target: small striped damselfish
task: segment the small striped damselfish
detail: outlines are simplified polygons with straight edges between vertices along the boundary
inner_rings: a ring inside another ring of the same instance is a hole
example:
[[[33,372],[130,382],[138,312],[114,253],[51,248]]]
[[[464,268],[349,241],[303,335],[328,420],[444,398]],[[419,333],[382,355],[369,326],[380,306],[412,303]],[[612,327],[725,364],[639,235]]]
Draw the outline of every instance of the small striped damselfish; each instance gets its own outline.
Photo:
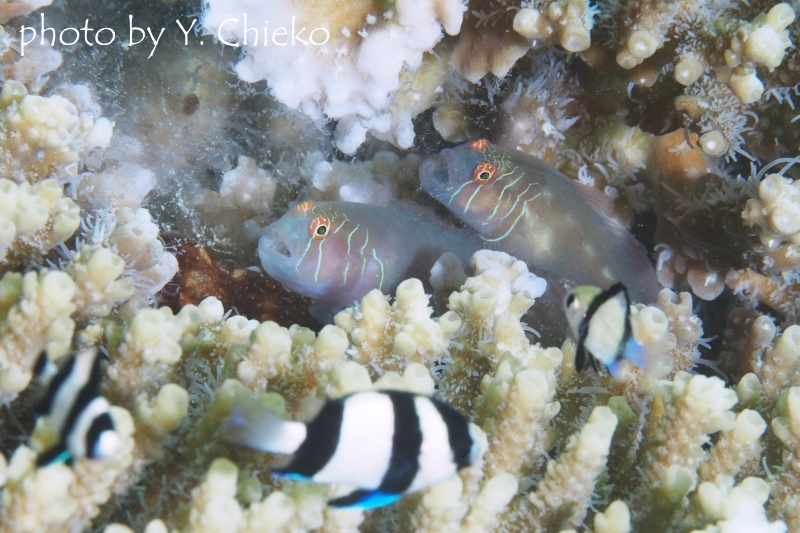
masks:
[[[578,344],[575,359],[576,370],[581,371],[589,362],[594,368],[594,359],[598,360],[606,366],[612,377],[618,376],[623,360],[628,360],[641,367],[644,363],[644,348],[633,338],[630,317],[630,303],[626,287],[621,283],[617,283],[605,291],[598,287],[585,285],[576,287],[567,294],[564,302],[566,315]]]
[[[63,461],[70,465],[77,459],[85,458],[98,459],[107,459],[113,456],[120,447],[121,440],[115,429],[109,410],[109,403],[99,392],[102,375],[102,357],[95,349],[86,349],[69,356],[61,367],[57,369],[44,353],[40,357],[34,370],[38,378],[47,385],[46,393],[34,410],[38,417],[44,417],[49,425],[59,436],[58,443],[40,454],[37,459],[37,467]]]
[[[346,483],[359,487],[350,494],[328,501],[334,507],[374,508],[392,503],[406,493],[417,491],[444,480],[477,461],[486,449],[486,438],[482,431],[454,409],[430,397],[398,391],[362,391],[342,398],[327,401],[312,421],[305,423],[283,420],[265,407],[254,404],[244,408],[236,407],[224,433],[226,441],[266,452],[295,454],[288,465],[272,471],[278,476],[324,483]]]

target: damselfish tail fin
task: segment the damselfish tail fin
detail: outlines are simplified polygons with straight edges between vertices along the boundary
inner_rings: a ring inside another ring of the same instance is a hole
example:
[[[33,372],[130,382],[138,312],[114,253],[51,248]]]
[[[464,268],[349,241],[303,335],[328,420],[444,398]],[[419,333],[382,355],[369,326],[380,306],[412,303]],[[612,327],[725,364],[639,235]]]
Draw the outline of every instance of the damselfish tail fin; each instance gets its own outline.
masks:
[[[627,341],[623,352],[611,363],[607,367],[609,373],[614,379],[618,378],[623,366],[623,361],[626,360],[636,365],[641,369],[646,371],[646,354],[645,348],[641,345],[631,336]]]
[[[225,441],[265,452],[289,454],[294,453],[306,437],[306,426],[302,423],[284,420],[266,407],[256,403],[252,403],[245,406],[235,406],[222,436]]]

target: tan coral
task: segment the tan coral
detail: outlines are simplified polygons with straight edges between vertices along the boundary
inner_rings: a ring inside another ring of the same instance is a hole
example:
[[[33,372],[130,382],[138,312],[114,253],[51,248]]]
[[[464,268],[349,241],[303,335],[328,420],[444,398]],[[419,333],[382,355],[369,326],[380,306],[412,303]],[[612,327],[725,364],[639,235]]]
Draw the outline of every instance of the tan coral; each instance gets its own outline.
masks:
[[[76,230],[80,223],[80,210],[70,198],[64,197],[60,186],[52,179],[42,181],[32,186],[27,183],[17,184],[10,180],[0,178],[0,269],[4,271],[40,262],[45,253],[67,240]]]
[[[797,506],[800,501],[800,486],[797,481],[800,470],[800,388],[792,387],[786,391],[785,401],[779,406],[778,416],[772,420],[772,430],[786,448],[782,451],[783,471],[771,488],[772,496],[769,506],[772,513],[779,516],[783,515],[791,532],[800,525],[800,516]]]
[[[781,521],[769,523],[763,506],[770,494],[770,488],[768,483],[760,478],[750,477],[744,479],[734,487],[733,477],[719,476],[712,482],[706,481],[700,485],[694,498],[696,504],[702,514],[705,521],[713,524],[702,530],[693,530],[698,532],[724,531],[729,528],[736,527],[745,523],[766,533],[782,533],[786,531],[786,525]]]
[[[3,24],[13,18],[25,15],[37,9],[50,5],[52,0],[11,0],[3,3],[0,7],[0,24]]]
[[[745,409],[737,415],[736,422],[733,428],[722,432],[708,458],[700,465],[699,472],[701,481],[714,481],[719,476],[737,476],[741,472],[754,473],[758,467],[758,463],[761,453],[761,442],[760,438],[766,428],[766,424],[759,414],[753,410]]]
[[[128,320],[123,330],[117,332],[110,329],[106,334],[109,338],[108,348],[112,360],[107,370],[106,394],[111,402],[129,406],[134,399],[142,390],[156,390],[161,384],[165,384],[173,377],[174,367],[180,360],[183,352],[178,342],[183,334],[183,329],[178,318],[174,317],[169,308],[153,309],[146,308],[141,310]]]
[[[24,275],[7,272],[0,281],[0,352],[0,398],[7,402],[15,398],[30,382],[34,364],[42,351],[46,350],[51,360],[68,353],[75,324],[70,317],[75,309],[73,298],[76,292],[76,285],[68,275],[62,272],[44,269],[38,273],[30,272]]]
[[[110,138],[110,123],[105,119],[97,120],[89,113],[81,113],[73,103],[63,96],[55,95],[46,98],[28,94],[24,85],[13,80],[6,80],[0,93],[0,147],[4,155],[3,174],[19,182],[36,182],[51,177],[62,181],[78,175],[80,159],[99,144],[106,144]],[[108,135],[92,137],[94,127],[109,131]]]
[[[461,320],[455,313],[447,314],[437,320],[431,318],[433,310],[428,305],[429,297],[425,294],[421,281],[414,279],[403,281],[396,289],[396,301],[390,305],[379,291],[373,290],[364,297],[359,308],[344,310],[335,317],[336,324],[348,333],[353,345],[349,352],[353,360],[373,369],[379,365],[383,371],[402,371],[409,363],[420,363],[429,365],[443,354],[453,333],[461,326]]]
[[[82,530],[100,512],[100,508],[111,496],[115,483],[132,461],[133,439],[133,424],[129,413],[123,409],[112,407],[111,413],[114,420],[115,430],[120,434],[122,443],[115,456],[105,461],[79,459],[73,469],[61,463],[39,468],[35,466],[35,452],[24,446],[19,447],[10,461],[8,481],[2,496],[3,500],[1,523],[3,532],[68,532]]]
[[[783,251],[796,250],[800,243],[800,185],[789,179],[777,174],[769,174],[763,178],[758,187],[758,197],[748,200],[742,213],[742,219],[751,227],[756,226],[758,230],[758,237],[760,241],[770,252],[778,254]],[[780,266],[793,268],[797,265],[793,264]],[[764,265],[771,271],[777,270],[769,265]]]
[[[645,476],[648,481],[646,488],[657,513],[664,520],[671,521],[682,500],[697,484],[697,469],[703,460],[704,452],[702,446],[709,440],[709,435],[718,431],[731,429],[735,423],[735,415],[729,410],[737,401],[736,393],[726,387],[720,379],[678,372],[671,382],[663,382],[662,394],[666,412],[654,429],[654,441],[648,456],[648,463]]]
[[[548,462],[545,476],[529,499],[535,509],[532,515],[543,530],[551,530],[555,528],[576,527],[582,523],[586,515],[586,510],[590,501],[597,478],[605,468],[612,437],[617,424],[617,418],[609,407],[595,407],[578,435],[572,437],[564,453],[556,460]]]

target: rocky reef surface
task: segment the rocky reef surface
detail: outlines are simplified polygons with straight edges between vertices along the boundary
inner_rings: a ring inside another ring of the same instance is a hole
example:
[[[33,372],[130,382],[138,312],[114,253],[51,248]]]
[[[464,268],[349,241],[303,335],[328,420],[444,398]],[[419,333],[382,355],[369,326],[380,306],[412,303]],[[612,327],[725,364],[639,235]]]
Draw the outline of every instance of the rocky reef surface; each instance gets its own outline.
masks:
[[[800,92],[800,3],[794,2],[515,0],[307,0],[176,2],[8,1],[0,7],[0,532],[487,531],[800,531],[800,113],[793,102]],[[575,373],[573,340],[542,345],[537,338],[529,266],[501,252],[479,251],[467,270],[441,261],[429,295],[420,279],[405,280],[392,295],[372,291],[321,328],[307,312],[309,300],[289,292],[259,270],[254,248],[263,228],[296,201],[341,200],[385,205],[396,200],[436,211],[416,177],[421,159],[445,147],[480,137],[534,155],[613,200],[614,216],[649,247],[662,288],[656,302],[634,302],[631,317],[634,338],[654,356],[647,372],[631,366],[615,381],[603,371]],[[388,507],[368,512],[327,508],[326,501],[348,489],[272,478],[268,470],[275,458],[225,445],[218,435],[234,405],[259,401],[287,418],[299,418],[308,397],[336,397],[374,387],[435,395],[482,427],[490,444],[483,460],[446,481]],[[36,467],[36,456],[58,438],[32,411],[42,388],[32,377],[40,353],[56,363],[74,349],[90,345],[108,352],[101,385],[123,444],[113,458]],[[57,46],[26,36],[20,27],[75,26],[88,17],[94,27],[114,27],[118,40],[113,46]],[[325,44],[290,44],[277,28],[295,26],[327,31]],[[159,45],[127,42],[131,26],[165,30]],[[244,12],[256,30],[245,33]]]

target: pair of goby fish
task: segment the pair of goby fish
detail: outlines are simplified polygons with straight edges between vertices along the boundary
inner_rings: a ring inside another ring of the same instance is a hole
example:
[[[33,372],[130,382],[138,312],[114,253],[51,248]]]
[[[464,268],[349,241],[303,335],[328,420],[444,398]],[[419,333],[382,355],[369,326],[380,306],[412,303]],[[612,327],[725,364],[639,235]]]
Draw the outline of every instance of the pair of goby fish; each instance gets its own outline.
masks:
[[[389,293],[408,277],[427,278],[427,271],[444,252],[454,252],[465,264],[476,249],[487,248],[502,250],[566,285],[590,284],[606,288],[624,279],[634,301],[647,302],[654,301],[659,287],[653,267],[643,246],[620,224],[610,217],[611,201],[604,194],[571,180],[546,163],[516,150],[505,150],[481,140],[448,149],[423,161],[419,171],[422,187],[474,231],[467,231],[437,220],[432,214],[410,209],[398,202],[385,207],[345,202],[302,202],[268,227],[259,243],[258,254],[266,272],[292,290],[315,299],[316,303],[339,309],[349,306],[375,288]]]
[[[585,285],[608,288],[623,279],[634,302],[654,302],[660,287],[645,248],[611,215],[611,200],[604,194],[571,180],[543,161],[519,151],[502,149],[482,139],[443,151],[423,161],[418,172],[422,187],[468,226],[472,231],[451,226],[422,211],[408,209],[399,202],[386,207],[344,202],[303,202],[268,227],[257,248],[265,272],[296,292],[314,298],[318,304],[337,310],[352,304],[374,288],[390,294],[402,280],[414,277],[426,281],[429,269],[443,252],[454,252],[466,265],[474,251],[486,247],[503,251],[526,262],[531,270],[549,280],[544,303],[533,308],[550,314],[547,321],[564,320],[560,301],[567,297],[564,288]],[[577,338],[574,316],[570,323]]]

